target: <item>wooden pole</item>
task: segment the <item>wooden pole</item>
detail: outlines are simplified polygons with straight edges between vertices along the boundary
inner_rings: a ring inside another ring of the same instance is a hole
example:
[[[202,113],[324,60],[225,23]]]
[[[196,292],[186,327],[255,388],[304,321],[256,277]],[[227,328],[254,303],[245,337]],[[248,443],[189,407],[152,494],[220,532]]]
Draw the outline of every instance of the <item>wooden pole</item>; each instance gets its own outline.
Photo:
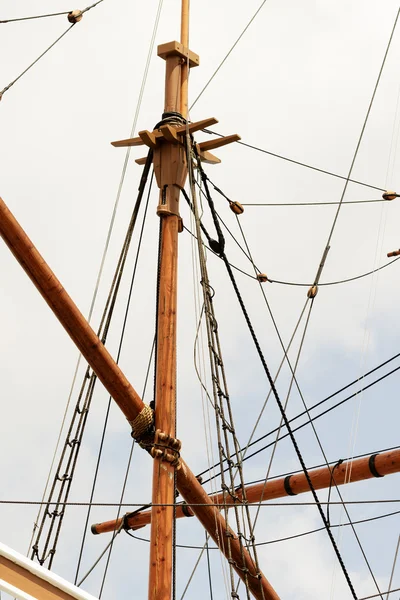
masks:
[[[172,142],[166,141],[155,151],[154,162],[157,181],[160,191],[160,206],[169,211],[159,212],[161,220],[160,241],[160,255],[157,312],[156,390],[155,395],[155,430],[170,439],[176,439],[176,342],[177,320],[177,282],[179,207],[180,186],[184,184],[186,176],[186,163],[182,160],[183,154]],[[149,600],[170,600],[172,591],[173,547],[173,534],[175,487],[175,466],[154,453],[152,492],[149,581],[148,596]],[[165,94],[164,113],[179,113],[181,108],[182,80],[181,58],[176,55],[168,55],[166,59]],[[176,163],[181,164],[176,171]]]
[[[69,296],[20,225],[0,197],[0,234],[16,258],[63,326],[129,421],[134,420],[144,407],[142,401]],[[192,503],[202,505],[196,508],[196,514],[200,515],[202,522],[211,536],[215,539],[216,531],[226,531],[226,522],[211,501],[204,501],[208,497],[192,472],[182,460],[184,466],[178,471],[177,486],[183,497]],[[279,600],[277,594],[269,596],[263,596],[265,600]],[[254,596],[259,600],[263,600],[261,590]],[[217,542],[222,549],[225,541],[222,537]],[[239,576],[244,580],[244,571],[238,571]],[[232,540],[232,547],[238,544],[238,540]]]
[[[157,349],[155,423],[156,429],[174,438],[176,437],[175,425],[176,417],[176,319],[177,297],[177,254],[178,216],[173,215],[166,217],[162,217],[161,232],[160,276],[159,280]],[[173,526],[174,510],[172,506],[175,498],[175,467],[168,462],[156,457],[153,464],[152,504],[166,504],[170,506],[153,506],[152,511],[152,519],[150,553],[149,600],[166,600],[171,597],[173,537]]]
[[[186,119],[188,114],[188,89],[189,67],[189,56],[187,59],[183,61],[181,68],[181,95],[180,99],[181,111],[182,116]],[[189,14],[190,0],[182,0],[181,17],[181,43],[185,48],[189,49]]]
[[[308,471],[315,489],[322,489],[337,485],[355,482],[379,476],[379,477],[400,472],[400,449],[370,456],[352,461],[345,461],[334,469],[334,465]],[[300,473],[286,477],[268,481],[266,485],[262,483],[246,487],[247,502],[252,503],[257,503],[303,493],[311,491],[304,473]],[[151,511],[144,511],[126,519],[127,526],[134,530],[144,527],[151,522]],[[92,532],[96,534],[114,531],[120,526],[121,520],[113,520],[91,526]],[[175,518],[180,518],[194,514],[194,507],[178,505]],[[217,505],[222,504],[224,501],[222,493],[208,497]],[[225,500],[229,505],[233,505],[233,499],[228,496]],[[237,496],[240,503],[242,495],[239,490]]]

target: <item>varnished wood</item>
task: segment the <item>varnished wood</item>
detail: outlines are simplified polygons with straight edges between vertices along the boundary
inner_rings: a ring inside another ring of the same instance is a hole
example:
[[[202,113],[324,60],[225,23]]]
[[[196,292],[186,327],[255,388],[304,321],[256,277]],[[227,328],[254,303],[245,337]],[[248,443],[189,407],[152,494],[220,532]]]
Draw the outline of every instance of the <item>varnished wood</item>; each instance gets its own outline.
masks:
[[[173,56],[179,59],[184,59],[186,60],[189,56],[189,66],[192,68],[200,65],[200,61],[199,56],[190,50],[182,44],[176,41],[172,41],[158,46],[158,56],[166,60],[170,57]]]
[[[334,469],[334,465],[308,471],[315,490],[328,488],[332,485],[341,485],[369,479],[374,477],[369,465],[370,456],[363,458],[344,462]],[[247,486],[246,491],[247,500],[250,504],[268,501],[289,496],[285,487],[285,478],[279,478],[263,483]],[[375,467],[380,476],[384,476],[400,472],[400,450],[395,450],[376,455]],[[306,477],[302,472],[291,476],[287,481],[290,490],[296,495],[310,491]],[[126,519],[128,526],[133,529],[140,529],[151,522],[151,511],[144,511]],[[94,533],[104,533],[114,531],[120,525],[120,521],[112,520],[94,526]],[[217,505],[223,502],[223,494],[209,496],[211,500]],[[181,506],[177,506],[176,518],[182,518],[187,516]],[[233,500],[228,496],[227,503],[233,505]],[[242,497],[241,492],[237,491],[238,502]],[[191,508],[187,507],[191,513]],[[346,480],[346,472],[348,476]]]
[[[0,198],[0,234],[16,258],[51,308],[106,388],[129,420],[133,420],[143,407],[142,401],[77,308],[46,263],[2,200]],[[208,497],[186,464],[178,473],[177,486],[182,495],[189,503],[202,504]],[[215,515],[217,510],[210,499],[205,506],[195,510],[202,515],[202,522],[210,534],[215,536]],[[218,521],[220,529],[225,531],[225,522],[222,515],[218,515]],[[164,346],[166,355],[173,350],[167,350],[169,341]],[[174,217],[167,217],[172,223],[179,220]],[[162,521],[169,513],[164,511],[161,516]],[[222,546],[226,542],[220,538],[219,542]],[[162,468],[159,473],[170,473]],[[255,595],[256,598],[262,599],[262,595]],[[239,576],[243,577],[243,572],[238,572]],[[166,480],[171,481],[169,474]],[[175,236],[174,232],[170,235]]]
[[[36,574],[21,566],[6,557],[0,556],[0,578],[24,593],[41,600],[75,600],[77,597],[60,589],[49,582],[42,579]]]
[[[210,152],[206,151],[203,151],[199,149],[198,151],[199,157],[202,163],[203,162],[209,164],[220,164],[221,160],[216,156]]]
[[[213,504],[211,499],[207,494],[201,485],[188,469],[186,464],[182,461],[182,467],[177,473],[177,478],[178,488],[181,495],[188,504],[194,504],[194,498],[202,498],[201,502],[206,506],[192,506],[192,510],[226,558],[229,558],[227,539],[228,534],[231,541],[231,555],[233,562],[233,566],[241,579],[245,581],[244,569],[247,569],[252,576],[257,574],[253,560],[247,550],[243,549],[244,565],[243,563],[242,552],[238,538],[234,533],[227,525],[218,508]],[[254,597],[258,600],[279,600],[279,597],[265,576],[260,572],[259,574],[260,580],[255,577],[249,576],[247,580],[251,591]]]
[[[185,134],[187,130],[191,133],[204,129],[219,122],[214,118],[208,118],[202,120],[191,123],[178,127],[176,130],[178,134]]]
[[[176,144],[181,142],[181,140],[178,136],[177,129],[167,124],[160,127],[160,131],[164,139],[169,142]]]
[[[239,141],[241,138],[238,134],[234,134],[227,136],[221,137],[203,142],[198,144],[201,151],[206,151],[215,149],[231,143]]]
[[[181,74],[181,95],[180,99],[181,111],[182,116],[186,119],[188,114],[188,93],[189,63],[190,58],[188,50],[187,55],[182,59]],[[187,49],[189,48],[189,0],[182,0],[181,7],[181,38],[180,40],[183,47]]]
[[[176,324],[177,302],[177,267],[178,245],[178,217],[174,215],[162,218],[161,228],[160,267],[157,330],[156,385],[156,429],[175,438],[176,404]],[[156,458],[153,467],[152,508],[152,520],[150,549],[149,600],[165,600],[171,597],[172,569],[172,548],[173,504],[175,496],[174,467],[169,463]],[[169,504],[169,506],[156,506],[161,504]]]
[[[173,128],[169,126],[163,126],[158,129],[151,132],[154,137],[155,141],[164,138],[168,141],[176,141],[176,136],[183,136],[188,130],[190,134],[203,129],[219,122],[214,118],[209,118],[203,120],[174,128],[172,133],[169,131]],[[140,146],[145,144],[145,141],[140,137],[131,138],[112,142],[110,143],[115,147],[127,147]],[[165,127],[169,128],[166,134],[170,137],[165,137]],[[171,140],[171,134],[174,137]]]
[[[15,218],[0,197],[0,234],[7,245],[71,338],[129,421],[134,420],[144,406],[140,398],[91,327]]]
[[[139,132],[139,136],[143,142],[144,144],[153,149],[155,149],[157,144],[156,141],[156,137],[154,133],[147,130],[144,130]]]
[[[111,144],[115,147],[128,147],[139,146],[144,145],[144,141],[139,137],[135,137],[137,138],[130,138],[128,139],[111,142]]]
[[[135,160],[135,162],[136,164],[141,165],[145,165],[147,158],[148,157],[142,157]]]

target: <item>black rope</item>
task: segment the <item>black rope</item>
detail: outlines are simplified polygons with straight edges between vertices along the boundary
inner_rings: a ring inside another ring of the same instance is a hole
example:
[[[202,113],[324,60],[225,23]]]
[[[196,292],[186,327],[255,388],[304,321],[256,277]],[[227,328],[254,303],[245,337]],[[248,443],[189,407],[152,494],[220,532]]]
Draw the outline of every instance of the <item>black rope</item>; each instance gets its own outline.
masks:
[[[256,543],[257,547],[288,541],[323,531],[325,531],[325,527],[321,527],[292,535]],[[363,519],[349,523],[339,523],[330,525],[331,528],[337,528],[346,527],[352,525],[357,525],[375,521],[393,516],[400,515],[400,510]],[[177,548],[202,550],[203,546],[177,544]],[[131,537],[139,541],[150,543],[150,539],[137,536],[126,530],[126,533]],[[208,546],[208,550],[221,550],[216,546]]]
[[[400,366],[399,366],[357,391],[347,397],[321,413],[292,430],[295,432],[314,421],[330,412],[348,401],[396,372],[400,370]],[[309,408],[308,413],[356,383],[400,356],[400,354],[398,354],[371,370],[358,379],[348,384],[326,398],[318,402]],[[248,447],[253,446],[278,431],[279,427],[277,427],[250,443]],[[257,454],[273,445],[274,442],[267,445],[253,453],[243,458],[243,461],[247,460]],[[305,410],[290,419],[289,422],[292,423],[299,418],[307,414]],[[210,471],[207,469],[197,475],[201,476]],[[279,440],[284,439],[289,434],[285,434],[279,438]],[[206,483],[216,477],[211,477],[202,483]],[[219,465],[214,465],[214,468]],[[241,449],[243,452],[244,448]]]
[[[241,141],[237,141],[236,143],[260,152],[306,168],[337,178],[366,187],[380,191],[385,192],[385,188],[378,187],[358,180],[351,179],[347,177],[310,165],[306,163],[289,158],[278,154]],[[213,131],[206,129],[202,129],[203,132],[219,136],[220,137],[224,137],[223,135]]]
[[[263,353],[245,305],[236,282],[234,275],[224,251],[222,251],[221,256],[224,262],[247,325],[271,388],[294,448],[299,460],[323,522],[350,590],[354,599],[357,600],[357,596],[345,565],[324,513],[317,494],[310,477],[299,447],[295,438],[285,411],[267,364]],[[202,176],[203,182],[209,205],[218,234],[223,237],[210,193],[207,182],[207,178]],[[198,166],[200,174],[204,173],[199,159]]]

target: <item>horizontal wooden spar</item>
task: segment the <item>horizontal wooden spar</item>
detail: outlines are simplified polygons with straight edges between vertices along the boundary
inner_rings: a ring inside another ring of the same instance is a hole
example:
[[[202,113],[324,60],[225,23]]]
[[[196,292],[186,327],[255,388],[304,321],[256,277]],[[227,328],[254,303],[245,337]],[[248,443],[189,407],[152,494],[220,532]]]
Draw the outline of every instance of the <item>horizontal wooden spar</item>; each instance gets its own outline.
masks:
[[[311,482],[316,490],[336,485],[341,485],[376,477],[380,477],[400,471],[400,449],[380,454],[374,454],[370,456],[352,461],[346,461],[337,466],[324,467],[309,471]],[[307,492],[311,491],[304,473],[299,473],[267,482],[253,485],[246,487],[247,501],[252,504]],[[133,530],[140,529],[151,522],[151,511],[145,511],[131,516],[127,516],[125,520],[126,526]],[[114,531],[120,526],[122,519],[100,523],[92,526],[92,532],[96,534]],[[187,504],[178,505],[176,511],[176,518],[194,515],[196,507]],[[209,496],[216,505],[221,505],[224,501],[223,494]],[[225,502],[233,506],[234,501],[229,495]],[[242,502],[242,494],[239,490],[237,494],[238,502]]]
[[[0,235],[48,304],[74,342],[129,421],[133,421],[145,406],[142,401],[66,291],[1,198],[0,199]],[[182,460],[182,467],[177,473],[177,487],[181,495],[188,503],[201,505],[194,512],[226,557],[227,541],[225,537],[227,529],[225,520],[215,505],[199,483],[194,475]],[[257,600],[279,600],[278,596],[262,573],[256,575],[253,562],[247,550],[241,550],[239,540],[230,532],[233,565],[240,577],[246,579],[242,556],[249,574],[248,581],[253,594]]]
[[[120,369],[96,334],[27,235],[0,197],[0,235],[76,345],[89,364],[129,421],[133,421],[144,407],[144,403]]]

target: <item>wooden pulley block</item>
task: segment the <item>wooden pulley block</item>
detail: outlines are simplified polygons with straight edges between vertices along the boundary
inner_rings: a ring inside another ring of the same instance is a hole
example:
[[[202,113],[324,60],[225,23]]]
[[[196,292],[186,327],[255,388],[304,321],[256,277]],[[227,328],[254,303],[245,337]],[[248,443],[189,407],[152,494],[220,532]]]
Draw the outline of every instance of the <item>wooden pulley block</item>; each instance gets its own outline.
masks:
[[[382,194],[382,198],[385,200],[394,200],[399,195],[394,191],[388,190]]]
[[[239,215],[243,213],[244,212],[244,208],[243,207],[239,202],[235,201],[234,202],[230,202],[229,205],[232,211],[237,215]]]
[[[308,298],[312,299],[315,298],[318,292],[318,286],[316,285],[310,287],[307,293]]]
[[[268,282],[268,278],[266,274],[264,273],[258,273],[257,276],[257,280],[261,283],[263,283]]]
[[[82,20],[83,15],[81,10],[74,10],[70,12],[69,12],[67,17],[69,22],[73,24],[77,23]]]

